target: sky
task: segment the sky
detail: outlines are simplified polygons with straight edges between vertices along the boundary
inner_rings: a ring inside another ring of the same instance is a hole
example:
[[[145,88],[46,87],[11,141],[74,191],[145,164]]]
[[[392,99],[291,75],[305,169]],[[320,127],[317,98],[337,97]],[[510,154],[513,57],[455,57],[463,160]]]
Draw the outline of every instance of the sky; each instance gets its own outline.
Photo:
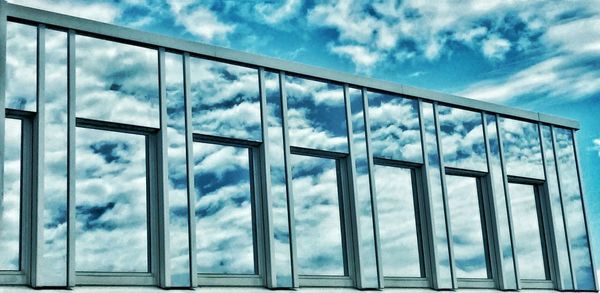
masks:
[[[11,2],[171,36],[375,78],[573,119],[580,122],[582,129],[576,133],[589,218],[596,256],[600,254],[600,124],[596,115],[600,108],[600,7],[595,1],[449,1],[388,0],[372,1],[272,1],[260,3],[249,1],[140,0],[107,1],[59,0],[12,0]],[[203,121],[195,121],[196,125],[210,129],[229,129],[233,136],[240,125],[211,125]],[[290,115],[302,115],[303,104],[290,96]],[[122,117],[127,122],[130,107],[106,109],[115,117]],[[91,96],[82,102],[91,104],[114,93],[106,92],[104,96]],[[243,115],[254,102],[239,104],[237,115]],[[246,127],[251,134],[259,117],[251,117]],[[317,140],[330,145],[332,150],[340,146],[339,141]],[[128,104],[156,111],[155,104]],[[210,66],[198,61],[196,70],[208,70]],[[94,81],[87,81],[91,87],[82,90],[93,91]],[[299,97],[302,93],[300,85],[296,90]],[[83,115],[100,115],[104,113],[88,113]],[[80,46],[93,46],[83,41]]]

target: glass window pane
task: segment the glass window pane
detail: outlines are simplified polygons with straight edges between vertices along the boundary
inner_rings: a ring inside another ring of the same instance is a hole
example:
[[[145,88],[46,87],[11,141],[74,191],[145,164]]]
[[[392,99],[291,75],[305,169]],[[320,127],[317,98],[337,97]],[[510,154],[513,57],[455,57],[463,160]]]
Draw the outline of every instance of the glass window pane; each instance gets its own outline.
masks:
[[[332,159],[292,155],[292,162],[294,205],[295,225],[299,275],[324,275],[341,276],[346,275],[345,259],[342,232],[336,161]]]
[[[577,289],[582,290],[596,290],[594,282],[595,275],[592,267],[586,222],[584,216],[583,203],[573,142],[573,134],[571,130],[559,128],[555,128],[558,170],[559,170],[560,185],[563,197],[564,208],[567,225],[568,236],[570,240],[572,265],[574,270]]]
[[[6,96],[5,107],[13,109],[32,111],[36,111],[37,55],[37,28],[34,26],[21,24],[8,21],[7,26],[6,53]]]
[[[111,272],[148,272],[148,224],[146,158],[146,137],[138,135],[82,128],[76,128],[76,153],[77,174],[76,179],[76,271]]]
[[[0,198],[0,271],[10,270],[15,271],[20,269],[20,235],[21,213],[21,155],[22,151],[21,130],[21,121],[13,119],[5,119],[5,142],[4,149],[5,153],[4,162],[4,189],[3,194]]]
[[[487,172],[487,165],[483,135],[482,121],[480,113],[443,106],[438,106],[438,112],[440,123],[440,132],[442,140],[445,166]]]
[[[168,181],[169,225],[169,245],[170,271],[173,286],[187,286],[191,285],[190,274],[190,250],[188,238],[189,234],[189,226],[187,162],[185,124],[185,109],[183,81],[183,59],[181,55],[166,53],[165,57],[167,128]]]
[[[381,252],[384,276],[389,277],[424,277],[423,268],[421,264],[421,245],[417,228],[418,227],[417,214],[411,170],[401,168],[375,165],[375,178],[377,189],[377,203]]]
[[[292,287],[292,265],[288,203],[288,193],[286,167],[286,162],[284,153],[284,149],[282,109],[279,81],[279,74],[267,71],[264,75],[265,79],[265,87],[267,107],[267,111],[268,139],[268,148],[267,152],[270,169],[270,174],[271,182],[270,189],[273,239],[274,243],[271,247],[274,258],[271,262],[272,266],[275,271],[275,279],[273,282],[273,287]]]
[[[242,147],[226,146],[194,142],[194,180],[196,195],[195,217],[196,221],[196,247],[198,273],[245,274],[257,274],[254,238],[252,203],[252,188],[249,149]]]
[[[534,189],[534,186],[521,184],[509,183],[510,202],[514,226],[515,247],[519,268],[520,279],[526,279],[543,280],[547,279],[547,274],[545,262],[545,256],[543,244],[543,237],[541,233],[540,219],[537,200],[537,195]]]
[[[285,80],[286,82],[285,88],[287,96],[288,110],[287,116],[288,120],[290,141],[291,146],[341,152],[348,152],[348,148],[346,118],[343,87],[336,84],[321,82],[287,75]]]
[[[258,141],[261,141],[261,128],[258,74],[258,70],[250,68],[197,58],[191,58],[190,71],[192,102],[193,129],[196,133]]]
[[[76,73],[77,117],[124,123],[152,127],[159,127],[158,69],[158,54],[156,50],[140,47],[78,35],[76,39]],[[98,105],[107,105],[102,108]]]
[[[421,163],[423,161],[422,157],[421,138],[419,122],[418,105],[417,100],[374,92],[368,92],[369,114],[371,137],[371,144],[373,151],[373,156],[377,157]]]
[[[446,180],[448,192],[448,196],[449,208],[456,273],[458,278],[489,278],[485,236],[482,223],[482,205],[479,199],[477,179],[472,177],[452,176],[446,174]]]
[[[501,130],[504,155],[506,166],[507,174],[510,175],[540,179],[544,179],[544,173],[542,161],[538,128],[536,124],[505,118],[500,118],[500,130]]]

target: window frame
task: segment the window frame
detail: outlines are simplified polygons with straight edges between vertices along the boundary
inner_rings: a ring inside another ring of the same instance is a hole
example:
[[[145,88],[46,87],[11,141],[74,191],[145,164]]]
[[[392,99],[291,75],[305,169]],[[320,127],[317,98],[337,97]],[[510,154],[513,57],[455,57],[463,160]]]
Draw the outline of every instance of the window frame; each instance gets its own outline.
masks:
[[[212,287],[216,286],[225,287],[235,286],[256,287],[262,287],[266,286],[266,259],[267,253],[265,244],[267,235],[265,234],[266,214],[264,211],[266,202],[262,190],[262,178],[261,171],[263,159],[260,154],[260,147],[262,142],[231,138],[227,138],[211,135],[193,133],[193,139],[192,143],[201,143],[222,146],[229,146],[247,149],[249,158],[250,185],[252,200],[252,215],[255,261],[256,274],[251,275],[241,274],[218,274],[196,273],[197,283],[199,287]],[[192,255],[197,258],[197,247],[191,247]],[[191,216],[193,221],[196,221],[195,214]],[[194,235],[189,237],[195,237],[196,231],[191,231]],[[195,187],[192,194],[195,196]],[[202,261],[198,258],[197,262]]]
[[[0,284],[5,285],[28,285],[31,274],[32,232],[32,224],[35,216],[32,211],[33,197],[36,190],[33,189],[36,175],[33,162],[34,156],[38,151],[34,144],[36,139],[35,113],[27,111],[9,109],[5,109],[5,118],[8,119],[18,120],[21,125],[21,137],[20,142],[21,146],[20,173],[20,214],[19,227],[20,231],[19,240],[19,270],[6,270],[0,271]],[[4,168],[4,164],[0,167]]]
[[[553,232],[549,218],[551,216],[548,195],[548,184],[546,180],[537,179],[508,175],[507,178],[507,186],[511,184],[519,184],[533,187],[536,204],[536,210],[540,232],[540,236],[542,243],[542,251],[544,258],[544,264],[547,280],[542,280],[522,279],[519,275],[519,281],[521,285],[521,289],[557,289],[556,283],[555,260],[552,254],[554,242],[552,235]],[[515,250],[516,263],[518,267],[518,255]],[[510,197],[510,192],[508,188],[507,193]]]
[[[491,178],[488,172],[478,171],[452,167],[444,167],[444,176],[449,176],[468,177],[476,179],[480,216],[479,214],[482,230],[486,260],[486,264],[488,271],[488,278],[457,278],[457,289],[494,289],[499,288],[498,278],[497,261],[494,253],[497,245],[494,241],[494,230],[495,224],[492,219],[492,208],[491,203],[493,199],[488,187],[492,185]],[[448,214],[449,224],[451,227],[452,218]]]
[[[74,269],[75,277],[74,285],[125,285],[148,286],[155,286],[159,284],[160,272],[160,259],[161,249],[159,245],[160,238],[165,236],[159,224],[160,219],[159,204],[160,195],[159,194],[158,177],[159,172],[158,167],[160,154],[159,151],[159,130],[155,128],[131,125],[122,123],[96,120],[84,118],[76,118],[76,125],[75,129],[80,128],[102,131],[111,131],[111,132],[132,134],[144,136],[145,140],[146,166],[146,202],[147,220],[148,258],[148,272],[100,272],[78,271]],[[75,265],[77,255],[73,254],[69,256]],[[69,205],[76,206],[76,200]],[[70,241],[76,242],[74,235]],[[75,243],[70,244],[75,247]]]
[[[303,275],[298,272],[298,281],[299,287],[355,287],[357,271],[359,269],[356,265],[356,244],[354,240],[352,218],[356,216],[352,213],[350,199],[350,182],[351,178],[350,169],[350,155],[345,153],[311,149],[307,148],[290,146],[290,155],[303,156],[334,160],[336,164],[337,181],[338,191],[338,202],[340,214],[340,224],[344,257],[344,264],[347,275],[343,276]],[[292,200],[292,205],[288,208],[294,212],[294,200]],[[290,182],[293,182],[292,174],[289,174],[290,178]],[[293,189],[293,184],[287,188]],[[289,165],[293,168],[291,161]],[[298,239],[293,239],[294,243]],[[297,259],[292,261],[297,263]]]
[[[376,165],[396,168],[407,169],[411,171],[411,180],[413,187],[413,204],[415,207],[415,213],[417,229],[417,237],[419,245],[420,262],[422,277],[405,277],[387,276],[383,275],[384,287],[389,288],[431,288],[431,277],[432,273],[430,263],[431,259],[428,253],[429,249],[428,234],[426,206],[426,195],[424,192],[423,164],[396,160],[384,158],[374,157],[373,164],[376,169]],[[376,177],[374,177],[375,183],[375,187],[377,181]]]

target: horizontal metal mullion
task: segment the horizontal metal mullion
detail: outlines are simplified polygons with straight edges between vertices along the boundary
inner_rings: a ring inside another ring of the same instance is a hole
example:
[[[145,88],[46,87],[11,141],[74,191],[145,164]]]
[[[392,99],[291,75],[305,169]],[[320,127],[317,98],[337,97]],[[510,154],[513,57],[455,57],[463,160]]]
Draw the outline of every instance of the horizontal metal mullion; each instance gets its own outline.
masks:
[[[222,60],[237,62],[257,67],[263,67],[270,70],[289,72],[298,75],[308,76],[343,84],[347,83],[354,87],[365,87],[387,92],[415,97],[430,101],[435,101],[468,109],[498,113],[504,116],[514,117],[536,122],[540,121],[569,128],[578,129],[580,124],[576,121],[535,112],[512,108],[483,101],[470,99],[453,95],[441,93],[385,81],[368,78],[322,68],[234,50],[195,42],[178,39],[158,34],[140,31],[123,27],[31,8],[13,4],[6,4],[8,16],[12,19],[19,19],[42,23],[51,26],[73,29],[79,33],[155,48],[163,47],[167,49],[216,58]]]
[[[89,119],[85,118],[76,118],[76,126],[78,127],[95,129],[108,131],[129,133],[142,135],[153,134],[157,133],[160,129],[156,128],[142,126],[132,125],[122,123],[105,121]]]
[[[35,117],[36,113],[37,112],[19,110],[11,109],[5,109],[5,117],[7,118],[20,119],[32,118]]]
[[[446,175],[466,176],[471,177],[483,177],[487,175],[488,173],[486,172],[471,170],[459,168],[451,167],[444,167]]]
[[[423,164],[421,163],[417,163],[405,161],[393,160],[394,159],[380,158],[374,157],[373,160],[374,164],[392,167],[409,168],[419,168],[423,166]]]
[[[509,183],[526,184],[539,185],[544,184],[545,180],[530,178],[518,176],[508,175],[507,178]]]
[[[261,287],[265,285],[265,279],[257,275],[235,275],[213,274],[197,274],[198,281],[198,285],[203,286],[217,286],[221,287],[234,286],[244,286]]]
[[[345,158],[349,155],[345,153],[344,153],[328,151],[298,147],[291,146],[290,149],[290,153],[294,155],[301,155],[315,157],[320,157],[334,159],[340,159]]]
[[[350,277],[346,276],[317,276],[299,275],[299,281],[300,287],[350,287],[354,286],[354,282]]]
[[[212,143],[231,146],[255,147],[259,147],[262,142],[256,141],[252,141],[234,138],[230,138],[210,135],[193,133],[193,141],[196,142],[208,143]]]

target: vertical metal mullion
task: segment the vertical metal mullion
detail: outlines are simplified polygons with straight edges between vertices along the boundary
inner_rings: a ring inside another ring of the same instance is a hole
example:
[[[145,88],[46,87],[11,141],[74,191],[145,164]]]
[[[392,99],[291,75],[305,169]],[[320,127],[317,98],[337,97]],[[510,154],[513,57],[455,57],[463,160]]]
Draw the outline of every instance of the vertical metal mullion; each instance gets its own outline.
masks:
[[[190,273],[191,287],[196,287],[198,284],[196,250],[195,205],[194,167],[193,146],[192,110],[190,74],[190,57],[189,53],[185,52],[183,54],[183,68],[185,116],[186,155],[187,176],[188,210],[189,241],[190,265]]]
[[[568,227],[567,222],[567,216],[565,210],[565,203],[563,199],[563,193],[561,183],[561,176],[558,165],[557,146],[555,139],[554,126],[550,124],[551,137],[551,141],[553,152],[555,165],[555,169],[557,174],[557,183],[560,195],[561,206],[561,210],[563,215],[563,223],[564,227],[567,246],[569,259],[570,272],[573,284],[573,288],[576,288],[576,274],[574,270],[574,266],[572,265],[571,256],[571,241],[569,237],[569,232],[567,228]]]
[[[384,289],[384,277],[383,266],[381,258],[381,247],[379,231],[378,211],[377,207],[376,192],[374,173],[375,171],[371,143],[371,132],[369,114],[369,108],[367,90],[367,88],[361,88],[363,111],[363,116],[365,132],[365,139],[368,165],[369,181],[370,185],[371,201],[372,216],[375,244],[375,248],[377,267],[379,288]]]
[[[422,189],[424,197],[424,204],[425,208],[424,212],[427,226],[427,238],[429,251],[428,252],[428,261],[430,269],[427,273],[430,274],[430,280],[431,284],[434,289],[438,288],[437,255],[437,251],[435,247],[435,218],[433,218],[431,192],[431,184],[429,176],[429,162],[426,137],[426,130],[423,115],[423,100],[419,99],[418,107],[419,115],[419,123],[423,160],[423,168],[421,169],[422,177]]]
[[[67,49],[68,47],[67,68],[68,73],[67,92],[68,101],[67,104],[67,127],[68,131],[67,138],[67,151],[68,155],[67,170],[67,213],[68,217],[67,226],[67,282],[69,287],[75,286],[75,235],[76,219],[75,208],[76,190],[75,186],[76,174],[76,93],[76,60],[75,31],[71,29],[68,32]]]
[[[494,175],[493,167],[491,163],[491,154],[489,140],[489,135],[487,129],[487,120],[485,112],[481,112],[481,116],[484,144],[486,155],[486,162],[488,170],[486,181],[487,193],[485,197],[489,200],[489,211],[492,234],[491,240],[494,242],[494,263],[493,265],[496,270],[497,281],[500,285],[499,288],[505,290],[508,288],[504,274],[504,260],[502,255],[500,239],[500,233],[498,226],[497,212],[498,208],[495,201],[496,196],[504,196],[504,194],[498,194],[498,190],[495,190],[493,179]]]
[[[595,260],[592,252],[593,252],[589,226],[589,220],[587,212],[587,207],[586,203],[584,199],[584,189],[582,176],[579,158],[578,154],[579,154],[574,130],[570,130],[572,134],[571,138],[572,140],[574,154],[576,166],[576,169],[578,177],[579,189],[582,205],[583,216],[588,244],[588,248],[590,257],[591,269],[595,277],[596,275],[595,264]],[[593,278],[594,285],[594,289],[598,290],[598,278]],[[576,283],[574,278],[574,288],[578,289]]]
[[[274,263],[275,258],[274,253],[274,248],[275,244],[273,228],[273,218],[271,192],[270,158],[269,153],[270,142],[269,140],[268,109],[265,84],[265,71],[261,66],[258,70],[259,78],[259,90],[261,114],[262,138],[263,142],[260,147],[260,170],[262,182],[261,187],[262,194],[261,198],[263,226],[263,235],[265,243],[263,252],[259,254],[259,258],[266,260],[265,271],[265,279],[267,287],[271,288],[275,287],[276,281],[276,273]]]
[[[441,137],[440,130],[439,117],[437,108],[439,103],[435,102],[433,104],[433,110],[435,127],[437,146],[439,161],[440,176],[442,187],[442,194],[445,218],[446,224],[447,242],[449,254],[450,267],[451,271],[452,284],[453,288],[457,288],[457,283],[456,272],[453,249],[451,222],[449,213],[449,209],[448,198],[445,174],[445,169],[444,156]]]
[[[172,284],[172,280],[170,272],[170,249],[169,216],[168,154],[167,119],[166,85],[165,64],[165,48],[158,48],[158,78],[159,92],[159,111],[160,129],[158,134],[158,138],[156,168],[157,174],[156,178],[150,178],[150,182],[156,182],[158,186],[158,217],[159,227],[158,231],[159,235],[159,253],[154,255],[159,255],[159,268],[158,272],[159,278],[159,283],[162,288],[169,288]]]
[[[6,88],[6,71],[7,53],[6,49],[7,39],[7,19],[6,8],[7,4],[4,0],[0,0],[0,76],[3,78],[0,78],[0,213],[3,209],[4,189],[4,173],[5,151],[5,110]]]
[[[284,152],[285,170],[287,190],[288,216],[290,243],[292,278],[292,287],[296,288],[299,287],[299,280],[297,260],[297,255],[295,230],[294,204],[292,178],[291,160],[288,123],[287,122],[287,96],[285,86],[285,81],[286,73],[282,70],[279,75],[279,83],[281,96],[282,121]]]
[[[500,121],[500,116],[497,114],[495,114],[496,122],[496,128],[499,151],[501,167],[506,199],[508,218],[509,222],[509,226],[511,245],[513,255],[515,272],[516,278],[516,289],[519,290],[521,289],[521,282],[520,278],[518,260],[518,256],[516,253],[514,242],[514,234],[511,203],[510,194],[508,186],[508,179],[505,160],[504,155],[504,149],[502,135],[502,129]]]
[[[44,240],[43,236],[44,186],[44,151],[45,133],[44,129],[45,115],[45,25],[38,25],[37,32],[36,75],[36,105],[37,103],[36,115],[33,122],[33,126],[32,167],[32,190],[36,203],[35,219],[33,223],[36,225],[34,241],[35,247],[32,251],[35,255],[34,257],[36,266],[39,264],[38,259],[42,258]],[[34,286],[38,286],[39,280],[38,268],[32,268],[36,279],[31,281]]]
[[[346,250],[349,250],[348,246],[352,244],[352,249],[355,251],[353,259],[347,258],[348,262],[353,261],[352,271],[354,275],[349,275],[355,279],[356,285],[359,289],[364,289],[369,287],[365,285],[364,276],[362,269],[363,265],[361,261],[361,257],[363,253],[361,249],[361,240],[360,221],[358,213],[358,202],[356,192],[356,172],[353,141],[353,132],[351,108],[349,98],[349,89],[347,84],[344,84],[343,89],[347,131],[349,156],[348,157],[347,171],[346,173],[348,178],[345,181],[349,184],[343,184],[342,188],[347,189],[345,193],[352,199],[349,201],[350,213],[344,213],[346,219],[350,219],[352,232],[351,234],[354,238],[353,241],[347,241],[351,239],[346,239]],[[348,265],[348,269],[352,266]]]

